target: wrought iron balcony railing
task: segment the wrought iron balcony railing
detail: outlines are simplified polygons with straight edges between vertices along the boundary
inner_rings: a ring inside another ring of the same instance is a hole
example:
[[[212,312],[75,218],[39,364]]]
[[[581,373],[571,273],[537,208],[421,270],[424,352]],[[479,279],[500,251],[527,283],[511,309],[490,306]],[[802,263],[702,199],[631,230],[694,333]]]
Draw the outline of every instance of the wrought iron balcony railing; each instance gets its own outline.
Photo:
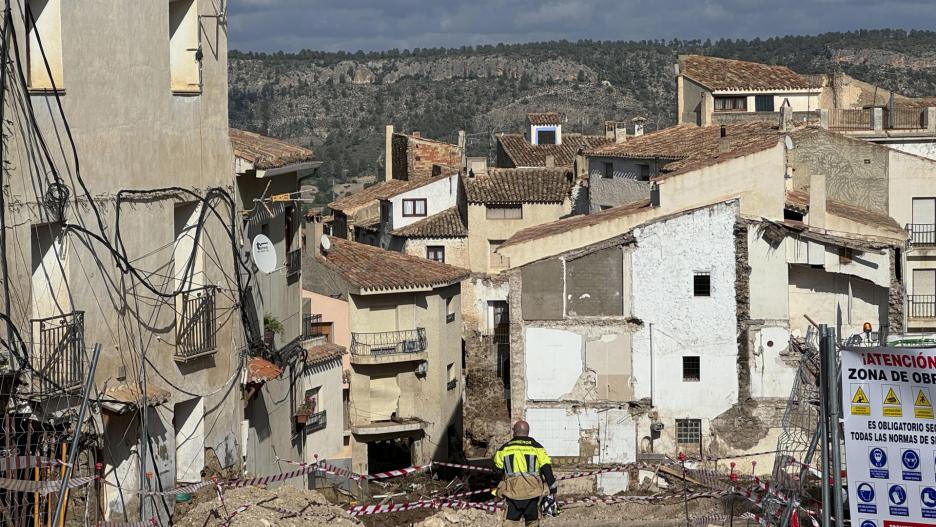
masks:
[[[302,339],[307,340],[318,337],[323,336],[324,332],[322,326],[322,314],[310,314],[303,316],[302,331]]]
[[[297,249],[290,251],[286,254],[287,268],[287,277],[291,277],[297,275],[301,272],[301,249]]]
[[[324,429],[327,425],[326,411],[322,409],[322,411],[308,415],[304,428],[305,432],[312,432]]]
[[[908,224],[907,229],[910,239],[911,245],[923,246],[930,245],[936,245],[936,224]]]
[[[908,295],[909,318],[936,318],[936,295]]]
[[[31,320],[36,343],[32,365],[38,375],[38,390],[40,394],[49,395],[60,391],[70,392],[79,391],[85,380],[84,341],[84,312],[79,311],[63,315]]]
[[[351,351],[352,355],[365,356],[374,356],[417,353],[425,351],[428,346],[424,327],[411,330],[371,333],[352,333]]]
[[[176,359],[184,361],[214,352],[217,346],[216,341],[217,326],[216,313],[216,288],[211,286],[182,292],[180,296],[179,314],[177,318],[176,335]]]

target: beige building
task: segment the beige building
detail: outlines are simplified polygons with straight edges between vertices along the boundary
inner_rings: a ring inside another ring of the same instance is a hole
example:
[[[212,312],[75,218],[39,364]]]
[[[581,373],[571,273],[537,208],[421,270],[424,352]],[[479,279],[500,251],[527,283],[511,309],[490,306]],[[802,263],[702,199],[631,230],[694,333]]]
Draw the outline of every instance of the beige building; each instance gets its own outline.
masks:
[[[311,273],[305,278],[312,311],[322,310],[337,316],[346,312],[349,337],[350,388],[349,407],[352,468],[355,472],[374,472],[449,458],[461,450],[461,405],[463,384],[461,334],[460,283],[469,273],[460,268],[331,236],[310,261]],[[341,306],[317,302],[324,296],[345,303]]]
[[[501,168],[532,168],[573,167],[576,152],[582,149],[595,147],[613,140],[604,136],[595,136],[562,132],[562,116],[554,112],[528,113],[527,118],[528,132],[522,134],[510,133],[497,134],[496,139],[495,166]]]
[[[241,404],[236,389],[246,344],[239,308],[238,272],[246,280],[247,270],[234,264],[238,249],[233,238],[232,156],[228,129],[227,36],[218,2],[202,1],[84,3],[58,0],[14,2],[11,23],[18,54],[9,53],[13,74],[6,77],[3,215],[8,301],[3,309],[28,346],[13,365],[28,359],[37,376],[18,370],[25,391],[1,407],[30,408],[30,417],[7,431],[6,440],[18,444],[45,444],[58,453],[75,428],[85,431],[75,476],[93,475],[96,459],[104,463],[103,513],[93,506],[89,521],[148,519],[156,515],[164,525],[176,505],[173,500],[140,499],[139,488],[155,491],[201,480],[205,468],[239,469]],[[92,399],[103,401],[89,412],[89,423],[76,423],[74,411],[89,372],[92,345],[103,349],[91,387]],[[38,422],[50,423],[55,415],[54,429],[35,427]],[[86,509],[67,512],[79,522]],[[16,69],[21,68],[26,83],[20,83]],[[28,8],[36,23],[26,24]],[[3,340],[16,342],[8,330]],[[5,477],[34,477],[22,473]]]

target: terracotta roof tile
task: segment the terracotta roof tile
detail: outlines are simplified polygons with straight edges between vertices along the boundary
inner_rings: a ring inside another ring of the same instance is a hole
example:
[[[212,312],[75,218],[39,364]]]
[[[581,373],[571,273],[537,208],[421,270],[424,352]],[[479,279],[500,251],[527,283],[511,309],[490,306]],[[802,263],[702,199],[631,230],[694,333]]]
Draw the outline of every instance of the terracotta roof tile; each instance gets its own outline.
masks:
[[[697,55],[679,56],[680,73],[712,90],[759,90],[804,89],[811,88],[808,79],[783,66],[777,66],[737,60]]]
[[[138,407],[142,405],[143,399],[138,385],[134,383],[124,383],[107,388],[105,392],[105,399]],[[167,401],[171,398],[171,393],[148,382],[146,390],[146,403],[150,406],[155,406],[163,403]]]
[[[916,98],[895,98],[894,102],[896,107],[904,109],[919,109],[921,110],[928,107],[936,107],[936,97],[920,97]]]
[[[282,374],[283,370],[268,360],[258,357],[250,357],[247,361],[247,383],[260,383],[270,381],[277,378]]]
[[[350,284],[361,289],[378,291],[386,290],[439,287],[458,282],[467,277],[469,273],[464,269],[418,257],[383,249],[330,236],[331,248],[326,254],[315,257],[327,267],[340,275]]]
[[[328,342],[326,342],[309,347],[306,351],[306,362],[310,364],[317,364],[337,359],[346,353],[346,348],[340,345]]]
[[[725,126],[725,138],[720,137],[721,127],[716,125],[703,127],[692,125],[680,125],[635,137],[629,137],[625,142],[606,145],[584,151],[586,156],[609,157],[633,159],[656,159],[666,162],[657,178],[665,177],[666,173],[683,172],[709,165],[724,159],[758,151],[775,146],[779,140],[780,133],[777,127],[769,123],[754,122]],[[723,152],[719,147],[721,142],[726,142],[726,148]]]
[[[468,234],[466,225],[457,207],[453,207],[396,230],[392,231],[393,235],[410,238],[443,238],[464,237]]]
[[[887,215],[872,211],[836,200],[826,199],[827,213],[866,225],[887,228],[901,233],[905,232],[898,222]],[[786,196],[786,206],[795,210],[808,212],[809,204],[809,193],[802,191],[787,191]]]
[[[313,157],[313,151],[307,148],[302,147],[283,141],[247,131],[231,128],[229,132],[235,156],[250,161],[257,170],[266,170],[306,161],[311,161]]]
[[[573,230],[600,224],[650,209],[650,200],[641,200],[629,204],[608,209],[592,214],[574,216],[527,228],[518,232],[504,243],[501,248],[538,239]]]
[[[516,167],[546,167],[546,156],[552,156],[556,167],[569,167],[573,165],[575,155],[581,149],[593,148],[611,142],[607,138],[600,136],[594,136],[568,133],[570,134],[562,134],[562,144],[556,145],[533,145],[522,134],[498,134],[497,139],[501,148]]]
[[[329,204],[329,208],[345,212],[349,210],[368,205],[376,200],[387,199],[402,193],[436,181],[434,178],[416,181],[398,180],[395,179],[378,183],[353,194],[341,198]]]
[[[530,125],[543,125],[560,124],[561,120],[559,114],[555,112],[546,112],[542,113],[527,113],[527,119]]]
[[[502,204],[541,203],[561,203],[569,196],[572,185],[572,170],[568,168],[520,168],[502,169],[489,169],[487,175],[465,179],[466,198],[469,203]]]

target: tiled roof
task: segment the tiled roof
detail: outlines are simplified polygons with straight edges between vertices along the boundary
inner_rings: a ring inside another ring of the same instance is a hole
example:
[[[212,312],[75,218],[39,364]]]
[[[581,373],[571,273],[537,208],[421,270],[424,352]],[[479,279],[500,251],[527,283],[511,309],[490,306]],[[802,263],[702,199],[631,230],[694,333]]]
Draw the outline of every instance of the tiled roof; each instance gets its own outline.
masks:
[[[917,98],[895,98],[894,104],[897,108],[916,109],[921,109],[929,107],[936,107],[936,97],[919,97]]]
[[[465,179],[466,198],[469,203],[504,204],[535,203],[561,203],[569,196],[572,184],[572,170],[568,168],[520,168],[502,169],[488,169],[488,175]]]
[[[230,128],[229,133],[235,156],[253,163],[255,169],[266,170],[283,167],[290,164],[313,160],[313,150],[251,132]]]
[[[410,238],[444,238],[463,237],[467,236],[467,229],[464,221],[457,207],[453,207],[396,230],[392,231],[393,235]]]
[[[105,399],[115,402],[140,407],[143,403],[143,398],[138,384],[134,383],[124,383],[107,388],[105,392]],[[171,393],[148,382],[145,392],[146,396],[146,404],[149,406],[156,406],[168,401],[171,397]]]
[[[334,210],[345,211],[367,205],[376,200],[387,199],[402,193],[436,181],[436,178],[417,181],[397,180],[395,179],[378,183],[353,194],[341,198],[329,204],[329,208]]]
[[[712,126],[679,125],[636,137],[629,137],[625,142],[605,145],[585,151],[586,156],[636,159],[657,159],[669,162],[661,169],[662,177],[667,173],[691,170],[715,163],[726,158],[751,153],[775,146],[779,140],[780,134],[776,126],[769,123],[755,121],[733,125],[725,125],[725,138],[720,137],[721,127],[716,125]],[[727,143],[725,151],[720,150],[719,145],[723,141]]]
[[[268,360],[258,357],[250,357],[247,361],[247,384],[271,381],[279,377],[283,370]]]
[[[555,145],[551,144],[539,145],[533,145],[522,134],[500,134],[496,137],[503,151],[510,159],[516,167],[546,167],[546,156],[553,156],[556,167],[571,167],[577,152],[581,149],[593,148],[611,142],[606,137],[564,133],[561,139],[563,144]]]
[[[330,237],[331,247],[326,254],[315,257],[327,267],[340,275],[350,284],[364,290],[381,291],[445,286],[462,280],[469,275],[467,270],[419,257],[408,255],[334,237]]]
[[[547,112],[543,113],[528,113],[527,116],[528,122],[532,125],[543,125],[560,124],[561,122],[559,114],[554,112]]]
[[[903,233],[903,229],[897,221],[887,215],[865,209],[836,200],[827,199],[826,204],[827,213],[866,225],[887,228]],[[808,211],[809,205],[809,193],[801,191],[787,191],[786,196],[786,207],[801,211]]]
[[[346,353],[346,348],[340,345],[328,342],[326,342],[309,347],[306,351],[306,362],[309,364],[317,364],[337,359]]]
[[[527,228],[518,232],[501,245],[501,248],[542,238],[581,228],[600,224],[605,222],[624,217],[647,210],[650,206],[650,200],[643,200],[608,209],[592,214],[574,216]]]
[[[695,55],[679,56],[680,73],[712,90],[759,90],[804,89],[811,88],[808,79],[783,66],[775,66],[737,60]]]

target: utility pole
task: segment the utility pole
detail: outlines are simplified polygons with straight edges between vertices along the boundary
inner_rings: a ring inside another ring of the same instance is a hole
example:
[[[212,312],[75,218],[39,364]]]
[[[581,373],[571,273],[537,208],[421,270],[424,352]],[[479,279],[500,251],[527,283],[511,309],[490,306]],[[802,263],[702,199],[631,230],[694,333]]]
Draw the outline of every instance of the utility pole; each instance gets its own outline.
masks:
[[[839,423],[841,399],[839,395],[839,378],[838,363],[835,342],[835,329],[825,327],[825,331],[821,332],[820,351],[826,358],[826,374],[825,379],[828,416],[828,423],[827,428],[830,441],[831,467],[833,482],[833,501],[836,526],[844,525],[841,470],[841,445],[839,435]]]
[[[824,349],[826,342],[825,336],[829,330],[826,324],[819,324],[819,344],[820,374],[817,380],[820,401],[819,430],[821,453],[821,475],[822,481],[821,490],[822,512],[822,527],[831,527],[831,500],[829,484],[830,466],[830,450],[828,418],[829,414],[829,406],[827,385],[828,373],[828,354]]]

